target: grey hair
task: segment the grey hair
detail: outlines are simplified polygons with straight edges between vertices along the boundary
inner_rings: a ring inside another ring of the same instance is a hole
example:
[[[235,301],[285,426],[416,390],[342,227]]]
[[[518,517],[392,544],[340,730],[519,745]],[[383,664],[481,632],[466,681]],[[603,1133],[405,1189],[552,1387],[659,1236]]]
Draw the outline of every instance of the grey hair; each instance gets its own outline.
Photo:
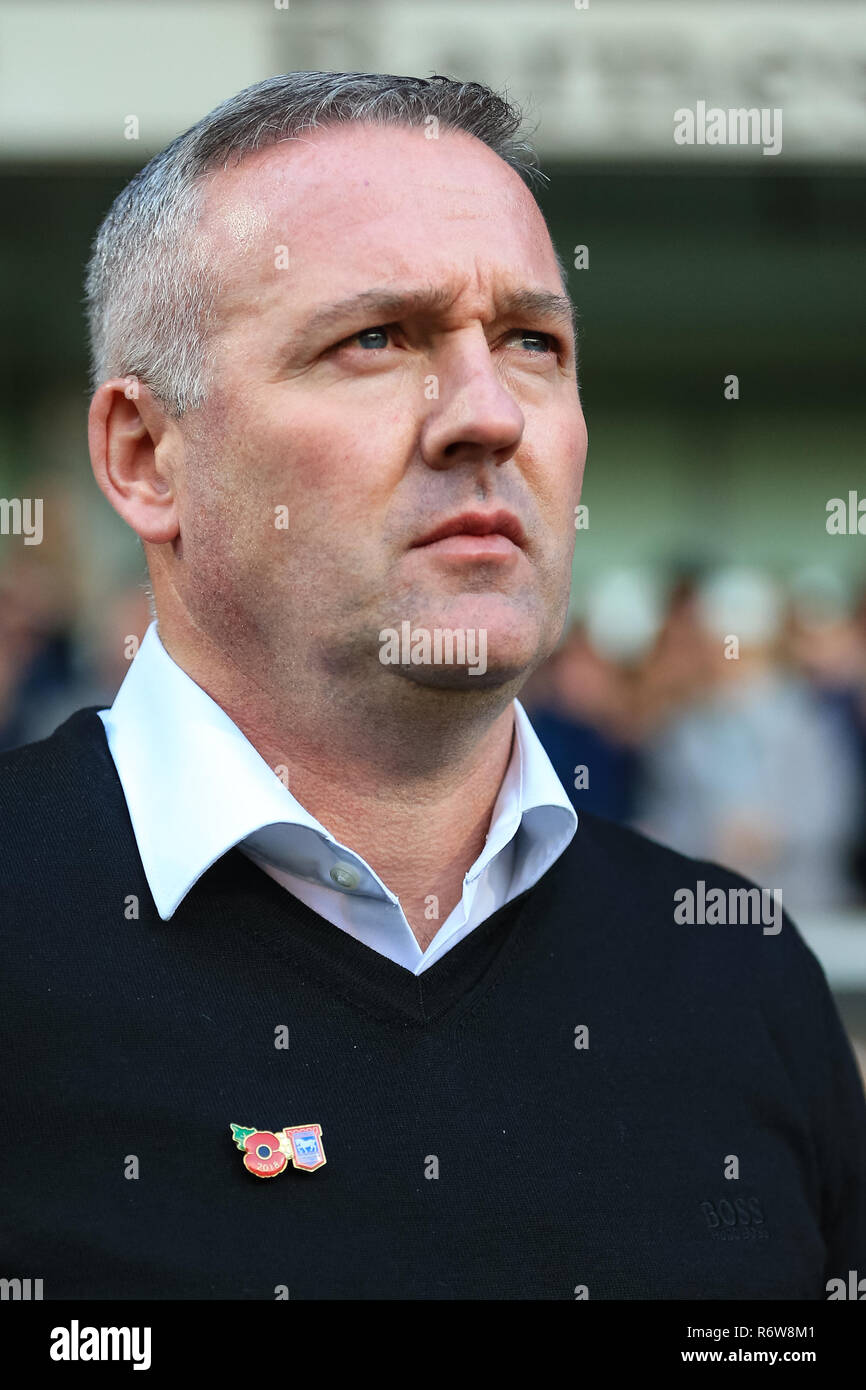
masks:
[[[111,377],[132,377],[143,383],[177,416],[202,404],[207,391],[207,331],[218,289],[216,278],[194,233],[204,202],[205,176],[240,161],[245,155],[321,126],[351,122],[424,127],[434,117],[440,128],[465,131],[483,142],[513,168],[530,188],[544,178],[534,151],[521,132],[523,113],[504,96],[477,82],[463,82],[436,75],[428,79],[372,73],[299,71],[272,77],[249,87],[219,105],[152,158],[116,197],[95,238],[86,278],[93,388]]]

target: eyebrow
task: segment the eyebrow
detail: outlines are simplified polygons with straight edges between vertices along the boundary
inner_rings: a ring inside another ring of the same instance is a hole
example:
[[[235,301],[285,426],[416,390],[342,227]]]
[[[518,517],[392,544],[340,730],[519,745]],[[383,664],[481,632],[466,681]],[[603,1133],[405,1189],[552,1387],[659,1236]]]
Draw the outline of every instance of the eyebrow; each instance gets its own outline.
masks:
[[[343,300],[322,306],[313,312],[296,331],[297,336],[337,327],[362,311],[382,323],[421,314],[435,314],[448,308],[455,298],[454,292],[443,287],[399,289],[380,287],[362,291]],[[568,295],[542,289],[523,288],[504,294],[497,302],[497,317],[508,318],[525,315],[532,317],[537,315],[569,326],[573,334],[576,330],[576,308]]]

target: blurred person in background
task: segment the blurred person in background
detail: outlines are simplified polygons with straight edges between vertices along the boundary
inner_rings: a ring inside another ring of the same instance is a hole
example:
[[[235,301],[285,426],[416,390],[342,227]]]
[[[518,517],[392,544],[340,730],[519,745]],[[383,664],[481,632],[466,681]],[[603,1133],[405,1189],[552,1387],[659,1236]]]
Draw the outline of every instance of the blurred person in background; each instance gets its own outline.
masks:
[[[573,624],[555,653],[528,688],[525,697],[535,729],[575,807],[625,822],[632,810],[637,758],[634,742],[636,658],[654,621],[651,606],[652,585],[644,583],[644,577],[617,571],[598,582],[588,593],[586,619]]]
[[[624,821],[631,812],[636,756],[631,740],[631,705],[627,670],[595,649],[582,622],[571,627],[561,646],[545,668],[543,686],[539,684],[530,711],[532,724],[575,807]]]
[[[860,812],[862,794],[856,745],[849,731],[802,677],[779,662],[783,612],[781,595],[770,579],[755,571],[729,569],[716,574],[700,590],[698,610],[701,625],[714,650],[711,685],[688,706],[673,712],[647,741],[636,822],[644,832],[684,852],[729,864],[762,884],[780,888],[791,911],[838,907],[855,901],[858,892],[849,869],[852,829]]]
[[[677,710],[692,703],[712,687],[715,651],[712,639],[701,621],[699,608],[700,574],[694,567],[682,567],[675,570],[668,589],[664,612],[656,634],[641,663],[635,684],[634,728],[636,741],[642,743]]]
[[[22,702],[21,721],[25,736],[22,742],[46,737],[76,710],[86,706],[104,707],[112,702],[127,672],[150,622],[148,599],[144,584],[133,584],[110,595],[99,615],[99,625],[77,627],[70,645],[70,656],[62,682]]]
[[[64,719],[82,706],[111,704],[150,621],[148,603],[143,584],[132,585],[112,594],[90,622],[63,594],[64,571],[51,566],[18,563],[0,571],[0,748],[13,748],[50,735]]]
[[[33,716],[44,702],[51,702],[74,684],[76,625],[80,608],[81,586],[78,543],[68,493],[61,479],[43,471],[32,478],[32,492],[38,496],[46,522],[38,547],[5,550],[0,546],[0,749],[13,748],[47,731]]]
[[[711,643],[696,616],[696,579],[688,569],[679,570],[672,581],[663,607],[660,582],[647,571],[615,570],[597,580],[587,594],[585,619],[573,623],[555,654],[528,683],[524,696],[534,726],[575,806],[621,821],[628,821],[634,813],[642,759],[642,746],[649,733],[711,683]]]
[[[0,748],[13,748],[38,735],[39,726],[33,722],[33,712],[44,701],[52,701],[71,685],[73,664],[73,645],[69,608],[64,599],[63,574],[49,564],[27,562],[15,557],[0,572]]]
[[[855,596],[854,588],[836,571],[813,565],[797,575],[793,581],[784,634],[784,648],[790,663],[807,678],[827,715],[838,723],[841,737],[850,749],[861,789],[851,831],[850,868],[857,882],[859,899],[866,902],[866,590]]]

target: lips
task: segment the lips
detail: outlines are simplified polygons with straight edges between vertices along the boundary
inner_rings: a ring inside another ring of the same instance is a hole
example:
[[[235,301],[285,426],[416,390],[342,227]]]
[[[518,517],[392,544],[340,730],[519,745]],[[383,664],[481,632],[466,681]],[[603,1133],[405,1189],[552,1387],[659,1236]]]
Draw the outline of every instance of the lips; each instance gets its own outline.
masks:
[[[502,536],[517,546],[523,547],[527,539],[523,526],[515,514],[501,509],[490,513],[476,512],[466,512],[445,520],[414,543],[414,548],[430,545],[454,536]]]

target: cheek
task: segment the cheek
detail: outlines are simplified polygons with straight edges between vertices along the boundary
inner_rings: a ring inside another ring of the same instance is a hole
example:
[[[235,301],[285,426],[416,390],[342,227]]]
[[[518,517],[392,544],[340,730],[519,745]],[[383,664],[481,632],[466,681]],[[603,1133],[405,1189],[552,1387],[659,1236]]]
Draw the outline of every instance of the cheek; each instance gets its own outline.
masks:
[[[572,462],[567,472],[570,486],[574,493],[579,494],[582,485],[588,442],[587,430],[582,411],[580,409],[577,418],[571,421],[565,432],[563,443],[564,456]]]
[[[259,397],[255,409],[226,413],[231,426],[220,439],[212,430],[208,459],[197,472],[187,501],[190,520],[190,558],[199,571],[196,580],[204,603],[209,596],[236,611],[255,603],[261,612],[290,605],[310,614],[338,597],[361,604],[383,584],[386,560],[381,543],[388,505],[405,471],[407,421],[390,410],[371,411],[315,399],[293,400],[288,411],[284,386]]]
[[[227,619],[244,609],[243,592],[256,593],[260,590],[261,554],[270,548],[271,540],[276,534],[274,505],[261,486],[263,480],[248,449],[248,439],[236,422],[221,436],[214,427],[197,439],[195,448],[188,453],[183,499],[181,531],[182,557],[188,583],[199,607],[224,612]]]
[[[574,509],[579,504],[582,487],[587,444],[586,429],[581,418],[561,421],[558,426],[548,427],[543,443],[537,452],[538,468],[537,492],[539,496],[542,514],[553,535],[569,543],[573,540]]]
[[[260,471],[260,491],[272,505],[284,504],[299,542],[324,551],[343,552],[358,544],[363,548],[379,533],[389,501],[405,472],[407,459],[411,454],[411,437],[406,420],[391,409],[368,410],[360,400],[357,409],[346,397],[332,403],[311,400],[306,408],[293,403],[292,413],[275,417],[273,412],[260,433],[250,466]]]
[[[561,444],[563,462],[559,479],[559,500],[563,533],[562,541],[570,560],[576,537],[575,523],[578,505],[581,499],[587,444],[586,430],[582,420],[567,432]]]

